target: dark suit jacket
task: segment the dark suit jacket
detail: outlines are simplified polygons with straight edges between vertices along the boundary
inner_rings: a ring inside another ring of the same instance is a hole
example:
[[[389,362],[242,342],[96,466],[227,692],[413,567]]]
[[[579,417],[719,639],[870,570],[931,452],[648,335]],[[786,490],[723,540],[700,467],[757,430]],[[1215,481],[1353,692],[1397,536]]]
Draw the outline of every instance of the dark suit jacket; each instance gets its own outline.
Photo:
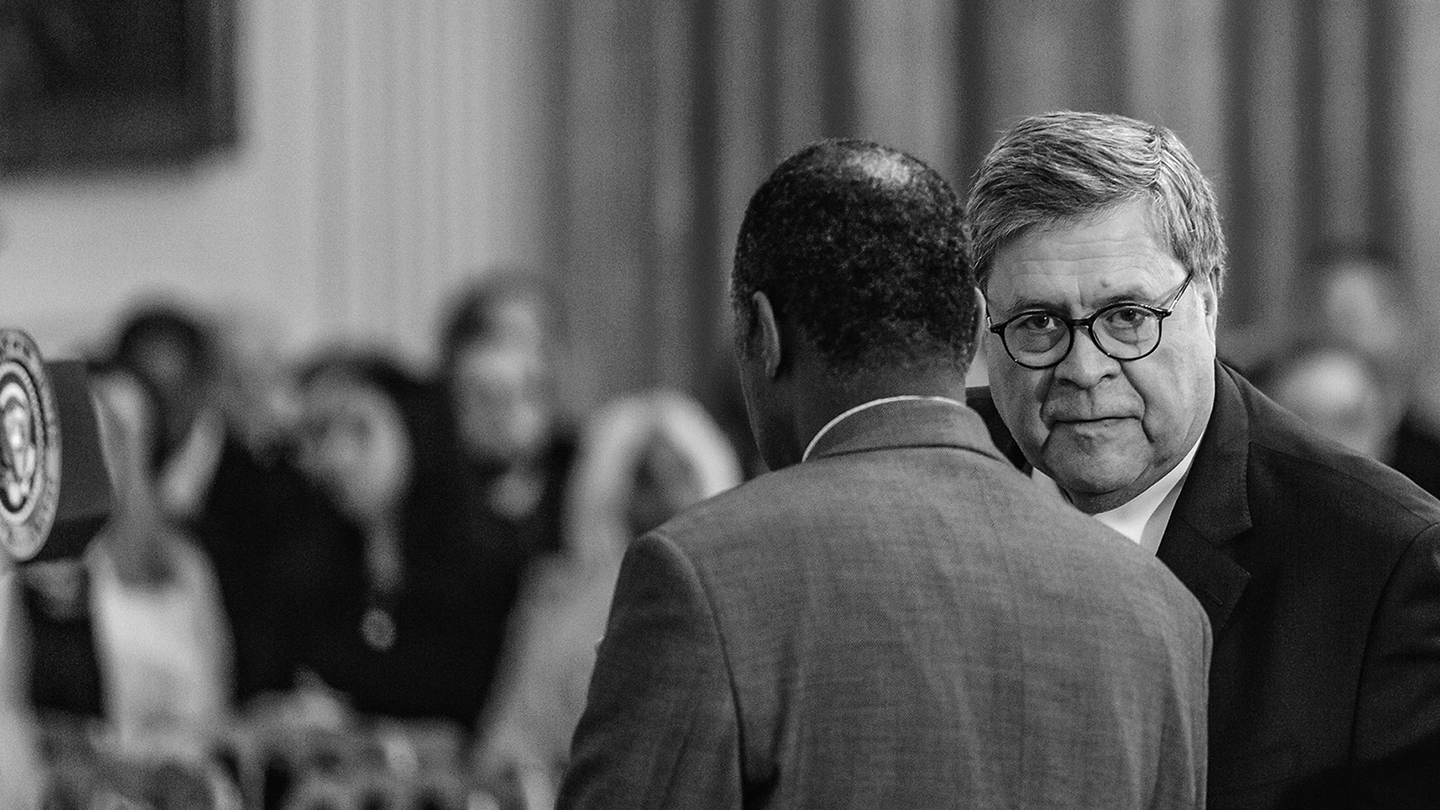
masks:
[[[1202,601],[1215,633],[1211,670],[1209,808],[1440,807],[1440,504],[1395,471],[1324,440],[1229,369],[1218,364],[1213,414],[1157,554]],[[1024,462],[982,390],[970,398],[1012,460]]]
[[[883,404],[847,418],[823,437],[811,459],[705,502],[637,541],[626,555],[561,797],[561,808],[693,808],[1198,807],[1203,801],[1205,676],[1209,639],[1203,610],[1164,566],[1130,542],[1057,501],[1039,502],[1032,483],[998,455],[977,414],[956,404],[930,401]]]

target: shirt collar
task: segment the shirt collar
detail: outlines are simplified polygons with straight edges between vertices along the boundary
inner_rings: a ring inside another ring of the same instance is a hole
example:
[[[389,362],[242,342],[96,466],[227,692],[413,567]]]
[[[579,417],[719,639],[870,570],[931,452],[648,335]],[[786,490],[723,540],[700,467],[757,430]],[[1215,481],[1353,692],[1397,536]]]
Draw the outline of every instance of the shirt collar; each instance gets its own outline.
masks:
[[[905,401],[931,401],[951,403],[965,408],[963,403],[950,398],[937,396],[900,395],[874,399],[849,408],[831,419],[815,434],[806,447],[801,459],[802,464],[808,458],[822,437],[843,420],[858,413],[880,405]]]

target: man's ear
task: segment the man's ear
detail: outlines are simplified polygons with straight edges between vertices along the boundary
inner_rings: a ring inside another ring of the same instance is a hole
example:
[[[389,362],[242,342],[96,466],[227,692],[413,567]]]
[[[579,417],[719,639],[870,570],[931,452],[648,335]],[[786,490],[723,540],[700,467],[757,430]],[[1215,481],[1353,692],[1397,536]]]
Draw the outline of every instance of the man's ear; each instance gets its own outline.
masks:
[[[783,358],[782,343],[780,329],[772,305],[765,293],[756,291],[751,297],[751,311],[750,336],[752,352],[759,361],[768,379],[775,379],[781,370]]]
[[[1198,296],[1201,300],[1204,316],[1211,339],[1215,341],[1218,323],[1218,315],[1219,295],[1213,275],[1198,280],[1202,283],[1196,285]]]
[[[982,290],[977,286],[972,286],[971,290],[976,300],[976,312],[973,337],[975,346],[980,348],[984,338],[984,330],[987,323],[987,311],[988,303]]]

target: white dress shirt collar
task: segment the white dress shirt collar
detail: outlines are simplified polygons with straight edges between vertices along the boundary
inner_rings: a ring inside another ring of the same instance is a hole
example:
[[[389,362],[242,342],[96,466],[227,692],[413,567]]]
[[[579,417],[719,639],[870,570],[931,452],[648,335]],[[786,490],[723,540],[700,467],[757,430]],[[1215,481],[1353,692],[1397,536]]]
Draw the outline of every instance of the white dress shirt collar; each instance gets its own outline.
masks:
[[[818,431],[808,444],[802,456],[801,463],[807,460],[821,438],[844,419],[876,406],[897,402],[908,401],[929,401],[944,402],[963,407],[967,407],[962,403],[951,398],[936,396],[900,395],[871,400],[847,409],[830,420]]]

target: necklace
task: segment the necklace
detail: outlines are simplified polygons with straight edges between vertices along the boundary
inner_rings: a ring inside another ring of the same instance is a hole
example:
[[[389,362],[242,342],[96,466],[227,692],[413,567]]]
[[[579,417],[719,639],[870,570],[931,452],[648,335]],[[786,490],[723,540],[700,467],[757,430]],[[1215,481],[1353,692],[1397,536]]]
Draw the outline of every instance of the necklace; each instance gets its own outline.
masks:
[[[386,652],[393,648],[397,640],[398,632],[393,611],[404,577],[404,562],[397,533],[387,528],[381,528],[367,534],[365,544],[366,605],[361,617],[359,632],[368,647],[377,652]]]
[[[387,608],[372,604],[367,607],[363,614],[360,625],[360,633],[366,644],[373,650],[380,652],[387,652],[394,646],[397,636],[395,624],[391,613]]]

